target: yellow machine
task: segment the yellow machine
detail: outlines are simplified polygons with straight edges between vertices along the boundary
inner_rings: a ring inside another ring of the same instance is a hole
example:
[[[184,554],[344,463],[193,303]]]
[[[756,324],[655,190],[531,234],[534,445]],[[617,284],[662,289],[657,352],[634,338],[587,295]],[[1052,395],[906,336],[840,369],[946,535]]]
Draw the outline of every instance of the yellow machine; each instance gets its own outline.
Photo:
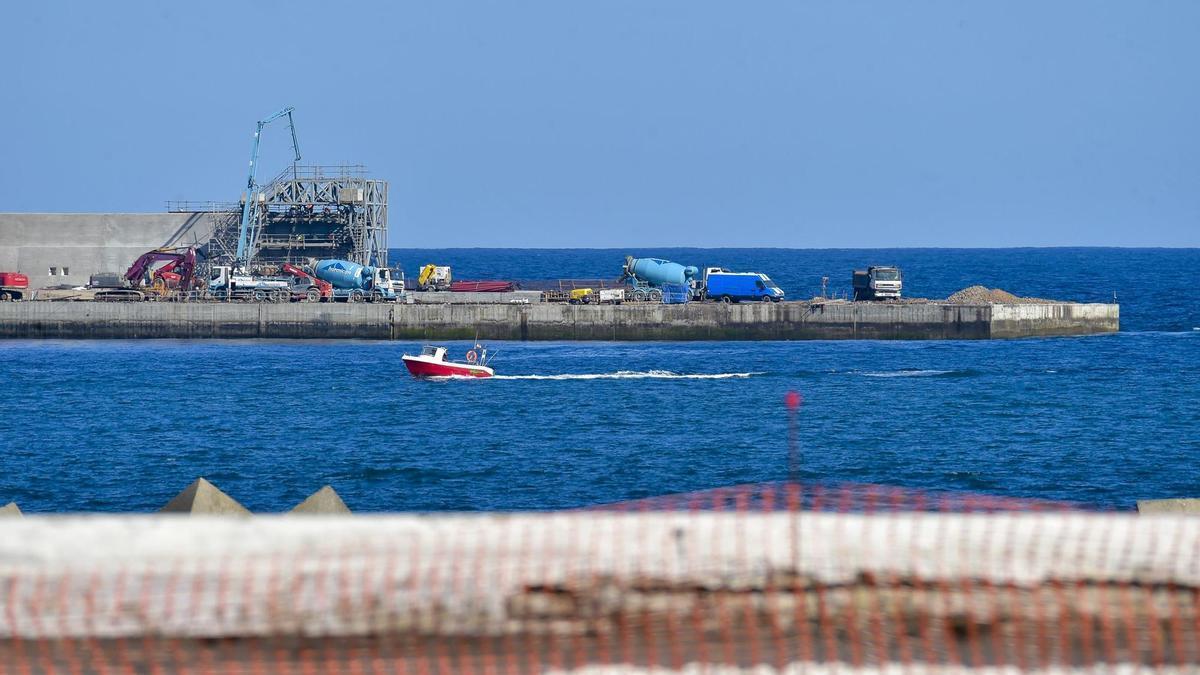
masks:
[[[586,304],[591,301],[591,297],[594,292],[592,288],[582,288],[578,289],[570,290],[569,303],[572,304]]]
[[[418,278],[418,288],[421,290],[444,290],[450,288],[452,277],[450,266],[439,266],[432,264],[427,264],[421,268]]]

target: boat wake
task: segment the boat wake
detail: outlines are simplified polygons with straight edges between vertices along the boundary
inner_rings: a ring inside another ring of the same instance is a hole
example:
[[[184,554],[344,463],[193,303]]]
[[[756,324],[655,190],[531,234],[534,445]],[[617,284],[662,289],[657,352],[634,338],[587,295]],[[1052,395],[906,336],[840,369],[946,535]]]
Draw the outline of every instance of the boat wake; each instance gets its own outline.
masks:
[[[901,370],[897,371],[867,372],[858,373],[865,377],[887,378],[904,377],[933,377],[952,374],[957,371],[943,370]]]
[[[665,370],[651,370],[647,371],[620,371],[609,373],[579,374],[527,375],[496,375],[489,379],[500,380],[591,380],[614,379],[722,379],[745,378],[766,374],[761,372],[755,372],[696,374],[677,373]]]

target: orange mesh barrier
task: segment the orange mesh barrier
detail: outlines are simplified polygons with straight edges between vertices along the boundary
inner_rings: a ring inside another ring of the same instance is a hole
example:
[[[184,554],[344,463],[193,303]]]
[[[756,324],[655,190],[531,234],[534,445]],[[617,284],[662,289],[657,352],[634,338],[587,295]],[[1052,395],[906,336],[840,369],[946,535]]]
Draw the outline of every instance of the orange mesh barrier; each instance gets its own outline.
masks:
[[[1200,518],[1091,512],[1063,504],[857,486],[825,487],[774,483],[658,498],[582,511],[514,514],[216,518],[151,516],[31,517],[0,522],[0,672],[10,673],[659,673],[1196,672],[1200,657]]]

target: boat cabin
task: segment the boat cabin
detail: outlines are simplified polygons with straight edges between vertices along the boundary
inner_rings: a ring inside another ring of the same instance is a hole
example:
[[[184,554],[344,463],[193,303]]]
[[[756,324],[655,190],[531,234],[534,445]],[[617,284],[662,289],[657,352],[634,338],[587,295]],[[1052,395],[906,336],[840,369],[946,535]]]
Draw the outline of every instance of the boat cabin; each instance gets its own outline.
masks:
[[[432,357],[439,361],[445,361],[446,351],[447,351],[445,347],[437,346],[424,346],[421,355]]]

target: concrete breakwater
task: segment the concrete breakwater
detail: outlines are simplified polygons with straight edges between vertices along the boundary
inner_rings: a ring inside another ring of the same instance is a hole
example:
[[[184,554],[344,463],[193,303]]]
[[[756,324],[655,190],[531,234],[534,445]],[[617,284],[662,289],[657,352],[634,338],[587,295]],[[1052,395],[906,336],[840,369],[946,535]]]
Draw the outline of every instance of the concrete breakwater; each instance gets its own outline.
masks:
[[[632,304],[599,306],[556,304],[302,304],[24,302],[0,304],[0,338],[92,339],[97,338],[274,338],[428,340],[472,339],[507,340],[788,340],[811,339],[985,339],[1115,333],[1119,328],[1119,305],[1059,303],[1012,305],[982,305],[784,302],[744,304],[695,303],[687,305]]]

